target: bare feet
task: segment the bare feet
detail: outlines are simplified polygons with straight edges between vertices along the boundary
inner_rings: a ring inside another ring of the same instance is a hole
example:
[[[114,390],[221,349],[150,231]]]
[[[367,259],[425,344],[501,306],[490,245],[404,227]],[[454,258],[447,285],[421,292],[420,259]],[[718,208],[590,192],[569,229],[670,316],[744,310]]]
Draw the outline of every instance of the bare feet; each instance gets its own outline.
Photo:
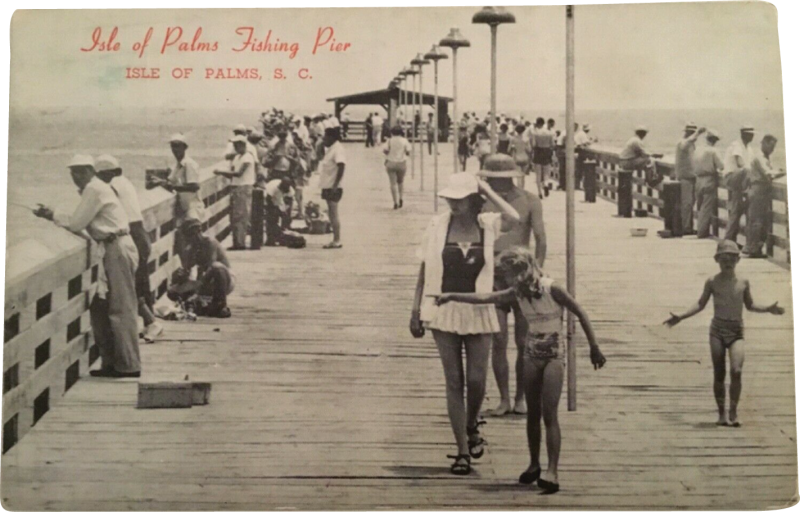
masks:
[[[503,416],[511,413],[512,411],[510,403],[506,402],[501,402],[499,406],[489,412],[489,415],[494,417]]]
[[[512,411],[514,414],[523,415],[527,414],[527,410],[526,403],[524,397],[523,398],[516,400],[515,403],[514,407]]]
[[[724,412],[722,413],[721,413],[716,423],[717,426],[728,426],[728,422],[725,416]]]

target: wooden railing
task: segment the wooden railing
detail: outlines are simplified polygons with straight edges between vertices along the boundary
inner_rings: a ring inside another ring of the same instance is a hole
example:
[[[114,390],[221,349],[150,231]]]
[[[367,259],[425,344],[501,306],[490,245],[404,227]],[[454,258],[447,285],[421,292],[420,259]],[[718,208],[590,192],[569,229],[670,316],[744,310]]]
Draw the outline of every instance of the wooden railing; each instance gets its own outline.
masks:
[[[785,183],[773,182],[772,187],[772,220],[766,246],[767,255],[779,263],[790,264],[789,222],[787,205],[788,197]],[[589,159],[594,161],[597,175],[597,192],[600,197],[613,202],[617,202],[618,186],[619,156],[617,150],[602,148],[591,148],[583,152]],[[662,198],[663,183],[653,188],[647,185],[643,171],[634,171],[632,179],[633,191],[633,208],[647,211],[649,216],[663,219],[664,202]],[[717,211],[712,221],[712,233],[718,236],[724,234],[728,219],[726,206],[727,190],[723,185],[717,189]],[[657,159],[656,168],[658,173],[664,176],[671,176],[675,167],[672,163]],[[738,242],[742,244],[746,243],[746,214],[742,219]]]
[[[5,294],[3,380],[3,453],[15,445],[66,391],[70,389],[100,356],[91,332],[89,308],[102,267],[95,245],[75,235],[62,233],[60,227],[54,237],[65,237],[65,246],[48,258],[35,264],[24,265],[30,246],[14,246],[7,252],[7,261],[24,262],[16,267],[7,267]],[[152,243],[152,251],[148,265],[152,293],[157,299],[166,293],[172,274],[181,264],[173,249],[175,224],[174,219],[175,197],[161,188],[139,193],[145,227]],[[212,174],[213,167],[201,171],[201,196],[206,206],[205,232],[222,240],[229,234],[229,189],[227,181]]]

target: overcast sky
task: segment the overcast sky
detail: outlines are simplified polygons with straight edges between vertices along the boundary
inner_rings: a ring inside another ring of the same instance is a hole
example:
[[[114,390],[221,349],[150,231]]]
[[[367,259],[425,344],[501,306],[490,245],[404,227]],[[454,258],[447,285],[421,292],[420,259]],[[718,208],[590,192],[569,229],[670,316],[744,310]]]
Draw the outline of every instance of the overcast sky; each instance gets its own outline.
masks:
[[[489,103],[490,28],[470,23],[476,7],[463,8],[243,10],[81,11],[17,11],[12,22],[11,106],[50,107],[70,105],[115,106],[266,108],[273,105],[292,110],[329,110],[328,97],[382,88],[418,52],[423,52],[457,26],[473,45],[458,52],[460,109],[486,110]],[[782,109],[780,60],[775,9],[767,3],[691,3],[576,7],[576,59],[577,103],[579,109],[640,108],[735,108]],[[542,109],[557,110],[564,106],[565,44],[564,7],[512,7],[517,23],[499,26],[498,110]],[[260,40],[272,29],[272,41],[298,42],[300,48],[294,60],[285,53],[232,52],[244,39],[234,33],[241,26],[252,26]],[[173,46],[162,56],[159,51],[168,27],[182,26],[185,41],[190,42],[197,27],[204,28],[200,41],[220,44],[216,53],[179,52]],[[204,80],[205,68],[259,68],[263,80]],[[311,53],[318,27],[333,26],[336,41],[351,43],[347,52],[331,53],[326,46],[316,56]],[[105,40],[118,25],[119,52],[80,52],[91,45],[91,31],[100,26]],[[125,80],[125,67],[160,67],[160,80]],[[440,93],[452,93],[452,60],[440,61]],[[131,48],[153,26],[153,36],[141,59]],[[174,67],[195,68],[190,79],[175,80],[169,74]],[[425,67],[425,91],[433,92],[433,68]],[[271,79],[274,68],[283,68],[287,80]],[[313,78],[301,81],[295,74],[305,67]]]

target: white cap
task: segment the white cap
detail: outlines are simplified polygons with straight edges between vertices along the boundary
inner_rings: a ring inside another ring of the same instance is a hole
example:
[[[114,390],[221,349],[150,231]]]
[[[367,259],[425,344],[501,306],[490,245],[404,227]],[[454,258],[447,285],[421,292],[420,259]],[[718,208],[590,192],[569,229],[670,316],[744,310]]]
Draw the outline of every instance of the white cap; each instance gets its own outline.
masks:
[[[246,132],[247,130],[246,126],[243,124],[238,124],[233,130],[234,134],[236,132]]]
[[[170,144],[178,143],[182,143],[184,146],[188,147],[188,144],[185,137],[182,133],[174,133],[170,138],[169,140]]]
[[[478,179],[473,175],[468,173],[463,172],[453,174],[450,176],[447,187],[442,190],[437,194],[441,197],[452,199],[462,199],[470,195],[479,193]]]
[[[740,129],[741,132],[747,132],[752,133],[754,132],[754,128],[753,125],[743,125]]]
[[[636,127],[635,132],[649,132],[648,128],[644,125],[640,125]]]
[[[108,154],[104,154],[97,158],[95,168],[97,172],[108,171],[119,169],[121,168],[116,158]]]
[[[86,167],[86,166],[94,168],[95,163],[93,158],[88,155],[76,154],[69,163],[67,167],[69,168],[78,167]]]
[[[237,142],[247,143],[247,138],[243,135],[236,135],[236,136],[229,140],[234,143]]]

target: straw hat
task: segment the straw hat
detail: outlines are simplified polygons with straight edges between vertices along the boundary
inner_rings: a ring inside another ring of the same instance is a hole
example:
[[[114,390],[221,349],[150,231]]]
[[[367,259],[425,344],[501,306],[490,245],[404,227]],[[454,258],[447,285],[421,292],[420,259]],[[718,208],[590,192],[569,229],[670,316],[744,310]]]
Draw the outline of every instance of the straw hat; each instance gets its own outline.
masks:
[[[492,178],[511,178],[524,176],[523,172],[519,169],[512,157],[498,152],[487,157],[484,162],[484,169],[476,174],[481,177]]]
[[[751,125],[745,125],[740,128],[740,132],[749,133],[754,133],[754,127]]]
[[[94,168],[95,163],[93,158],[88,155],[76,154],[72,159],[68,165],[67,168],[82,167],[90,167]]]
[[[645,133],[649,132],[648,128],[644,125],[640,125],[636,127],[635,132],[645,132]]]
[[[247,138],[243,135],[237,135],[230,139],[232,143],[241,142],[241,143],[245,143],[247,142]]]
[[[233,133],[246,133],[247,129],[245,125],[243,124],[239,124],[233,129]]]
[[[95,168],[97,172],[110,171],[120,169],[120,166],[116,158],[108,154],[104,154],[97,158]]]
[[[479,189],[478,180],[471,174],[462,172],[453,174],[449,178],[447,187],[439,191],[438,195],[443,198],[456,200],[465,198],[473,194],[479,194]]]
[[[715,259],[724,254],[733,254],[739,256],[740,252],[739,248],[737,244],[731,240],[723,240],[719,242],[715,255]]]
[[[688,122],[685,126],[684,131],[695,131],[697,130],[697,126],[696,123],[690,122]]]

